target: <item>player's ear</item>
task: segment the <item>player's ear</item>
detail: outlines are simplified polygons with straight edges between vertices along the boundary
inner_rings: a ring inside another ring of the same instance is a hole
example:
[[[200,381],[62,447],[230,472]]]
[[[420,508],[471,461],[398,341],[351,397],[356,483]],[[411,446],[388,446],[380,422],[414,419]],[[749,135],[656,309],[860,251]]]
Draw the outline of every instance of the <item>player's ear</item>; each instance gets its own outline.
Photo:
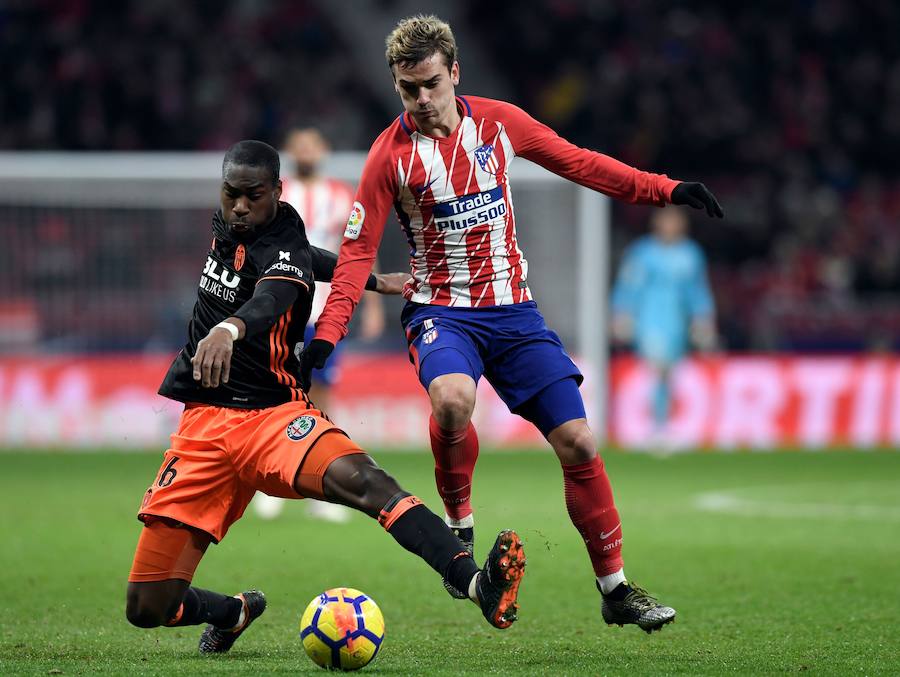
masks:
[[[283,188],[283,183],[281,179],[278,179],[274,188],[274,194],[276,201],[280,200],[282,194]]]
[[[456,86],[460,83],[460,67],[458,61],[454,61],[450,69],[450,78],[453,85]]]

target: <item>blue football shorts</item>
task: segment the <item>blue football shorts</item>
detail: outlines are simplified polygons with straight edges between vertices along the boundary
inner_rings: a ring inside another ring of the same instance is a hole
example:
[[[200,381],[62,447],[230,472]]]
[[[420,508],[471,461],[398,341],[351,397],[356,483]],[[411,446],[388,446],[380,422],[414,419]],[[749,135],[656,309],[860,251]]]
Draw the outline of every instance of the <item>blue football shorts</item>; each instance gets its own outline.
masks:
[[[512,413],[518,414],[535,424],[545,436],[554,428],[569,420],[585,417],[584,408],[578,387],[583,380],[582,374],[566,352],[557,334],[549,329],[535,303],[531,301],[518,304],[477,308],[464,308],[407,303],[401,317],[407,338],[411,363],[415,365],[420,382],[426,390],[437,376],[455,373],[467,374],[477,383],[483,374]]]

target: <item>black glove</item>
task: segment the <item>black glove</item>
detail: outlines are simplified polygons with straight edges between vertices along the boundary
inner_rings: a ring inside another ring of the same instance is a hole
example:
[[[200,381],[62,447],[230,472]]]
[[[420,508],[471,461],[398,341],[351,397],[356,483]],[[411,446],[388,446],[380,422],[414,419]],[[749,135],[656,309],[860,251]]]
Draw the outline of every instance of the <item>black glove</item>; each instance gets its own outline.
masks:
[[[300,380],[300,386],[304,392],[308,392],[311,386],[312,369],[322,369],[325,365],[327,359],[333,351],[335,346],[326,340],[320,339],[313,339],[304,349],[300,356],[299,374]]]
[[[723,210],[713,194],[707,189],[703,183],[695,182],[681,182],[672,190],[671,199],[672,204],[681,205],[687,205],[696,209],[705,209],[710,217],[717,217],[722,218],[724,214]]]

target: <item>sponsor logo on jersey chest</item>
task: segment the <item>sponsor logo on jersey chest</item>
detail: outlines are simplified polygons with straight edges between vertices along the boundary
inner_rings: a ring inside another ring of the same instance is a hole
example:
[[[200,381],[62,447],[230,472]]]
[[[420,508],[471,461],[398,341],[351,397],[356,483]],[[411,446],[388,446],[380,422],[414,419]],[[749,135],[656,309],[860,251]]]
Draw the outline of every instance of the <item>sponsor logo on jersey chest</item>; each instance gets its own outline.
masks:
[[[236,298],[236,290],[241,281],[241,277],[236,273],[230,272],[223,264],[208,255],[200,280],[200,288],[210,294],[217,296],[227,302],[233,302]]]
[[[231,273],[223,266],[221,270],[218,270],[220,263],[211,257],[208,257],[203,271],[203,274],[210,278],[219,282],[226,287],[230,289],[236,288],[240,283],[241,278],[237,274]]]
[[[286,429],[286,436],[293,441],[299,441],[305,438],[312,432],[316,425],[316,419],[309,415],[302,415],[289,423]]]
[[[441,232],[462,230],[484,224],[506,215],[507,211],[507,206],[502,187],[498,186],[490,190],[479,193],[467,195],[448,202],[437,203],[433,208],[433,215],[436,228]]]

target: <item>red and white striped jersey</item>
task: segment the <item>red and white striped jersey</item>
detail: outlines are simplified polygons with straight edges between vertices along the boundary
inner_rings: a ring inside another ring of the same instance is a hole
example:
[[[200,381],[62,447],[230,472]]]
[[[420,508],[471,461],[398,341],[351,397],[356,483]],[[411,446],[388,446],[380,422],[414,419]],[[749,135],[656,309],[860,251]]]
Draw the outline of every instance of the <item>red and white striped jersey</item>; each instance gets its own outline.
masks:
[[[307,237],[311,245],[337,253],[341,244],[342,236],[353,201],[353,188],[348,184],[333,178],[317,178],[311,181],[305,182],[295,178],[282,178],[282,200],[292,205],[300,215],[304,223]],[[323,282],[317,282],[309,322],[314,323],[319,317],[326,303],[330,290],[330,284]]]
[[[660,175],[640,171],[609,157],[571,144],[512,104],[483,97],[457,97],[457,106],[463,120],[448,138],[435,138],[418,131],[412,117],[405,112],[377,138],[370,150],[346,227],[328,302],[317,324],[317,337],[336,343],[343,335],[373,264],[389,210],[393,206],[410,246],[412,280],[403,293],[411,302],[461,307],[493,306],[520,303],[532,299],[527,283],[528,265],[517,243],[512,193],[508,181],[508,169],[515,156],[524,157],[571,181],[626,201],[660,205],[667,203],[677,182]]]

